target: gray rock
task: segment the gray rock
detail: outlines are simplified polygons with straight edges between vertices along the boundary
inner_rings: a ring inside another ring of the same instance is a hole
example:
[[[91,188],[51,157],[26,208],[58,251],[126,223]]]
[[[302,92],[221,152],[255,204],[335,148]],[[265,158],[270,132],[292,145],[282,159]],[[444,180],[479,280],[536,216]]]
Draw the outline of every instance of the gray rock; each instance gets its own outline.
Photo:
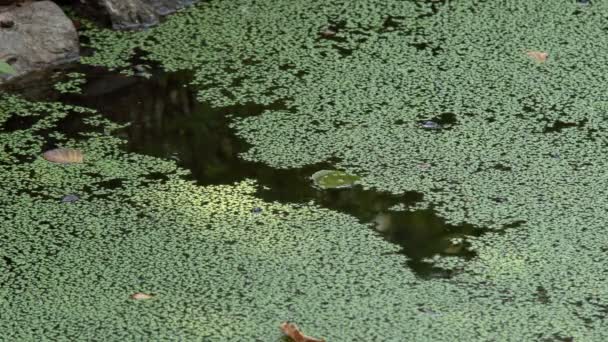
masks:
[[[198,0],[143,0],[144,2],[148,2],[154,9],[157,15],[163,16],[174,12],[179,9],[195,3]]]
[[[162,16],[169,14],[196,1],[197,0],[81,0],[78,10],[82,13],[110,25],[115,29],[135,29],[148,27],[158,24]]]
[[[51,66],[75,60],[79,58],[79,45],[77,32],[72,22],[63,12],[59,6],[50,1],[41,1],[24,3],[19,6],[0,7],[0,59],[12,65],[16,71],[17,75],[0,75],[0,84],[13,77],[20,76],[33,71],[46,69]]]

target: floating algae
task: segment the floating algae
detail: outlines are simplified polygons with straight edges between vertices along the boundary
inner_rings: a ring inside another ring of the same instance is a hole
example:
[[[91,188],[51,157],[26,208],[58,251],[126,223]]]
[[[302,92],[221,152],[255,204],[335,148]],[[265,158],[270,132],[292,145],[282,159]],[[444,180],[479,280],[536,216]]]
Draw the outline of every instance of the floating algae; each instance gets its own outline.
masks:
[[[335,170],[322,170],[314,173],[311,178],[316,187],[324,190],[329,189],[344,189],[349,188],[355,185],[356,181],[358,181],[360,177],[348,174],[346,172]]]

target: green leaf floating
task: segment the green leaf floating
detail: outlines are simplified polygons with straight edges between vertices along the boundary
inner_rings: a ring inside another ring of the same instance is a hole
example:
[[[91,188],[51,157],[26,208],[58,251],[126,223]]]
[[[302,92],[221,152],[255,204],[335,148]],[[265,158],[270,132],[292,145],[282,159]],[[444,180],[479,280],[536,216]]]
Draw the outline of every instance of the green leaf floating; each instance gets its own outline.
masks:
[[[311,177],[316,187],[323,189],[338,189],[349,188],[355,185],[360,178],[360,177],[348,174],[346,172],[334,170],[322,170],[314,173]]]
[[[7,74],[14,75],[17,73],[15,69],[9,64],[1,60],[0,61],[0,74]]]

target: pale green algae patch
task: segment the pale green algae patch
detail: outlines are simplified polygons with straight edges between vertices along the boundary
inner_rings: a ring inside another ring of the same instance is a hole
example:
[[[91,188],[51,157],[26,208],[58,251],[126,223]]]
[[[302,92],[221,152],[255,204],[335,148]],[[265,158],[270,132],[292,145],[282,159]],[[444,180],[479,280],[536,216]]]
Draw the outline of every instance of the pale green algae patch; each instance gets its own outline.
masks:
[[[434,6],[400,1],[297,2],[289,1],[220,1],[208,3],[178,14],[153,31],[118,37],[106,31],[89,31],[100,53],[85,62],[102,65],[128,55],[133,47],[141,48],[168,70],[194,69],[201,99],[219,105],[250,102],[269,103],[283,100],[290,110],[272,111],[236,122],[235,127],[253,146],[244,158],[260,160],[279,168],[297,167],[336,157],[336,167],[360,176],[363,185],[397,193],[418,190],[450,223],[465,222],[496,229],[509,225],[514,228],[470,240],[479,257],[466,263],[457,258],[429,260],[460,272],[449,285],[444,281],[428,281],[421,287],[400,286],[384,304],[414,298],[452,313],[426,319],[407,317],[407,324],[380,333],[437,340],[448,335],[477,340],[531,340],[549,336],[599,341],[606,339],[606,239],[607,179],[605,68],[608,64],[604,28],[608,5],[599,1],[584,7],[572,1],[512,1],[507,4],[469,0]],[[424,130],[419,120],[439,120],[446,112],[457,119],[448,129]],[[380,311],[392,323],[400,321],[409,309],[405,306],[393,313],[387,304]],[[550,59],[539,65],[525,56],[527,50],[547,51]],[[332,24],[339,28],[336,37],[324,40],[318,33]],[[356,331],[379,328],[374,322],[352,327]],[[380,277],[377,284],[387,290],[395,284]],[[558,120],[576,126],[561,129]],[[400,270],[402,278],[410,274]]]

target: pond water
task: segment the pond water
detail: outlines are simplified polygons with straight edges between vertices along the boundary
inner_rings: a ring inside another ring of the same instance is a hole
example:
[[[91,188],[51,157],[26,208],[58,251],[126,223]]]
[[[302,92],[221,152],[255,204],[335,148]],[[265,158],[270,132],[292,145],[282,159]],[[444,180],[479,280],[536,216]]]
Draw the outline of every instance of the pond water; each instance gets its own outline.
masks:
[[[91,49],[79,64],[35,75],[1,89],[0,111],[0,312],[9,312],[13,319],[0,322],[9,340],[147,340],[274,341],[280,339],[279,322],[294,321],[312,336],[326,337],[328,341],[606,341],[606,307],[608,176],[608,120],[603,71],[608,63],[603,37],[608,5],[592,2],[519,0],[506,3],[475,0],[451,1],[259,1],[208,1],[169,17],[156,29],[121,34],[83,24],[82,44]],[[316,171],[337,169],[361,177],[356,187],[320,191],[309,179]],[[85,164],[52,165],[39,156],[45,150],[65,146],[84,150]]]

